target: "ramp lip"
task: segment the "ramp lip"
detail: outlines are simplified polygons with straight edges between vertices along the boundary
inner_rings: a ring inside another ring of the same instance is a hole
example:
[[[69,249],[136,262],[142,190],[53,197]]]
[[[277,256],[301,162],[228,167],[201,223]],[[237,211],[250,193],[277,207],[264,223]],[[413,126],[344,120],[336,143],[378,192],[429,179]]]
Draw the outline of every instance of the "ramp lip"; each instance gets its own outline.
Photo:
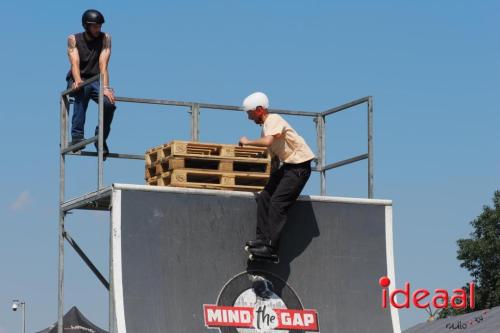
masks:
[[[247,198],[254,198],[256,194],[247,192],[242,192],[222,190],[200,189],[173,187],[163,187],[147,185],[128,184],[120,183],[113,183],[112,188],[119,190],[131,190],[153,192],[179,193],[199,194],[221,196],[227,196]],[[341,203],[364,204],[375,205],[392,206],[392,200],[380,199],[357,198],[328,196],[308,195],[301,195],[298,200],[305,201],[328,202]]]

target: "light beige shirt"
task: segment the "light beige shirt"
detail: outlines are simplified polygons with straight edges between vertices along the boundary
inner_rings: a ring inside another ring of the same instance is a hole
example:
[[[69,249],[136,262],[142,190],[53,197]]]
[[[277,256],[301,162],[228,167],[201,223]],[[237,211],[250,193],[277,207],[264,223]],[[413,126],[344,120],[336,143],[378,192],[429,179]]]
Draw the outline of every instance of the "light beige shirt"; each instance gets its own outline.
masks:
[[[301,163],[313,159],[315,155],[302,137],[292,128],[288,122],[283,119],[279,114],[269,114],[268,115],[262,127],[262,137],[271,135],[275,136],[272,144],[269,148],[272,154],[278,156],[281,162],[295,164]],[[277,133],[281,135],[276,137]]]

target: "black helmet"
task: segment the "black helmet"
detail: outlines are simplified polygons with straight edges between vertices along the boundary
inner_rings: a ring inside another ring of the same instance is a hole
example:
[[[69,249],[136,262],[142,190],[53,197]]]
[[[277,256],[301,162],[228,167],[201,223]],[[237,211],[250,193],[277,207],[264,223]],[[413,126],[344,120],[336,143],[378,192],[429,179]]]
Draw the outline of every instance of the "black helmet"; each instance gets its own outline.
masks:
[[[84,28],[87,28],[87,23],[102,24],[105,22],[104,16],[98,11],[93,9],[89,9],[84,12],[82,16],[82,24]]]

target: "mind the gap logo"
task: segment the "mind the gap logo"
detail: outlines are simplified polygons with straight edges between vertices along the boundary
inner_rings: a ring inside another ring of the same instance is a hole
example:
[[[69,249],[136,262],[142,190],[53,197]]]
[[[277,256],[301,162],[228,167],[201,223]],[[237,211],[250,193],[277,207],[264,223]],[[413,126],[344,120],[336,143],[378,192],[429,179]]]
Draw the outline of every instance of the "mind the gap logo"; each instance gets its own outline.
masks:
[[[314,310],[297,310],[272,308],[265,305],[254,308],[250,307],[223,306],[211,305],[204,305],[204,315],[205,325],[209,328],[214,328],[229,327],[254,329],[258,332],[265,332],[271,330],[300,330],[314,332],[319,332],[319,327],[317,317],[317,312]]]
[[[231,278],[224,286],[218,295],[216,304],[203,304],[203,315],[205,327],[211,329],[218,330],[222,333],[253,333],[320,332],[320,327],[317,310],[311,309],[306,309],[297,294],[286,281],[273,273],[261,270],[248,270],[240,273]]]

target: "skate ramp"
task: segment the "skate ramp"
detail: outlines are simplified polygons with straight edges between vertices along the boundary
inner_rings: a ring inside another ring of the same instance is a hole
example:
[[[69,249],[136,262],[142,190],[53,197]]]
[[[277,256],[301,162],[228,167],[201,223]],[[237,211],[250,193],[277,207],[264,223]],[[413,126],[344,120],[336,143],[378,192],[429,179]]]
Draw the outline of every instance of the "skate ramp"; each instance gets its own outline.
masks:
[[[390,201],[323,197],[303,197],[292,207],[280,244],[280,263],[276,265],[260,262],[249,262],[243,248],[246,241],[255,237],[256,213],[255,194],[246,193],[152,187],[148,186],[114,185],[112,197],[112,275],[111,288],[114,328],[118,332],[211,332],[236,333],[259,332],[299,332],[318,331],[330,333],[400,332],[397,312],[381,308],[379,277],[387,275],[394,281],[392,249],[392,207]],[[255,328],[256,312],[249,323],[243,312],[258,304],[264,309],[281,318],[280,327],[274,322],[260,323],[260,330]],[[221,308],[232,311],[236,308],[242,311],[232,315],[241,317],[226,318]]]

